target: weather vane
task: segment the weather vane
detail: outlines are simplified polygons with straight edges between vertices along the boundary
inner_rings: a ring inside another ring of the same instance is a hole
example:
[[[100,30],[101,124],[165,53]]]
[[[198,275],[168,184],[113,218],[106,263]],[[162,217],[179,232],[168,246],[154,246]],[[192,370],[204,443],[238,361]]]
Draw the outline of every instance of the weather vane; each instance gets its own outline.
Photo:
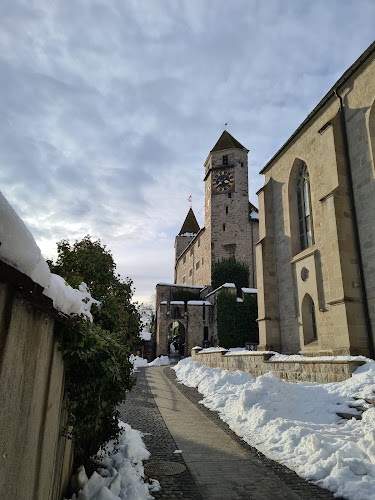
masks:
[[[226,127],[228,124],[229,123],[225,123],[225,129],[226,131]]]

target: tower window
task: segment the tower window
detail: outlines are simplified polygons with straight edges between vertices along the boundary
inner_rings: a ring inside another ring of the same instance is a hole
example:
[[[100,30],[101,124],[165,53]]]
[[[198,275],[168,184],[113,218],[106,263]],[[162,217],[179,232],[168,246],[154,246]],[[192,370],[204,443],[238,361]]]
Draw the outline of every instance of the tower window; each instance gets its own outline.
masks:
[[[183,275],[182,279],[182,283],[185,284],[186,280],[186,275]]]
[[[196,264],[196,269],[197,271],[200,267],[200,261],[197,261]]]
[[[202,266],[204,263],[204,258],[202,256]]]
[[[228,198],[232,198],[232,193],[228,193]]]
[[[186,262],[186,255],[184,255],[183,260],[184,265]]]
[[[227,230],[226,229],[226,226],[224,222],[223,227],[223,231]]]
[[[228,156],[224,155],[226,156],[223,156],[223,165],[228,165]]]
[[[241,163],[241,167],[245,166],[244,165],[242,161]]]
[[[192,269],[190,269],[189,272],[189,277],[193,276],[192,275]]]
[[[198,247],[200,247],[200,238],[198,238]]]
[[[228,211],[228,206],[226,206],[226,214],[228,214],[229,210]]]

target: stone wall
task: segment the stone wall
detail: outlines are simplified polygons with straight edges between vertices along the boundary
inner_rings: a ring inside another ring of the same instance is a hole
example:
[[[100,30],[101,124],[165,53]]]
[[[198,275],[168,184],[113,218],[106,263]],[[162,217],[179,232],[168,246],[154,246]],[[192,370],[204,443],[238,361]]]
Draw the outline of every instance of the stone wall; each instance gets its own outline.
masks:
[[[265,186],[259,191],[260,239],[257,250],[260,345],[262,349],[271,349],[286,353],[328,352],[332,354],[370,355],[355,240],[355,228],[350,196],[350,180],[347,174],[344,138],[340,120],[339,99],[331,92],[323,99],[323,103],[296,132],[287,143],[262,171],[265,175]],[[365,278],[365,284],[372,323],[375,331],[375,288],[373,284],[375,273],[375,235],[373,217],[375,206],[375,184],[372,151],[372,134],[375,138],[375,119],[372,133],[371,115],[375,96],[375,64],[374,54],[341,85],[339,92],[343,97],[353,180],[353,184]],[[296,187],[298,169],[303,161],[308,167],[310,184],[312,220],[314,240],[310,247],[301,251],[298,242],[299,232]],[[307,338],[302,314],[305,297],[311,297],[315,308],[317,338],[314,342]]]
[[[204,286],[211,283],[211,244],[209,240],[209,233],[203,228],[192,240],[176,261],[175,276],[175,283],[196,286]],[[175,241],[185,237],[177,236]]]
[[[13,270],[12,277],[22,276],[22,287],[9,283],[9,271],[6,279],[0,283],[0,399],[1,403],[0,420],[0,450],[1,454],[0,483],[1,499],[6,500],[20,499],[25,500],[56,500],[61,499],[69,481],[73,458],[71,442],[61,435],[67,417],[64,408],[64,369],[62,357],[54,338],[54,327],[56,319],[42,309],[52,308],[52,301],[41,295],[40,287],[19,272]],[[5,267],[10,268],[2,263],[0,270],[3,279]],[[44,306],[39,309],[38,302]]]
[[[329,360],[325,361],[310,359],[312,360],[292,361],[270,361],[269,359],[273,354],[249,351],[249,353],[234,355],[227,355],[227,350],[223,349],[219,352],[202,352],[198,349],[193,349],[191,353],[192,360],[213,368],[218,368],[233,371],[239,370],[257,377],[272,371],[279,379],[291,382],[315,382],[322,383],[339,382],[348,379],[357,368],[365,363],[364,361],[339,361]]]

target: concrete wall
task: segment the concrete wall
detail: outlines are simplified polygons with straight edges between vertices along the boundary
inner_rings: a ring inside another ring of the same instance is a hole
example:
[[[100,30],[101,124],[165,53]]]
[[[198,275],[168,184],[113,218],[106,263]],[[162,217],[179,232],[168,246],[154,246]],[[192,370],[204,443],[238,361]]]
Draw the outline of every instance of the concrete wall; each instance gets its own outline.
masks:
[[[348,379],[357,368],[365,363],[364,361],[319,361],[314,359],[303,361],[268,361],[272,354],[256,353],[251,352],[240,355],[226,355],[227,351],[224,349],[220,352],[202,353],[197,349],[192,349],[192,360],[213,368],[218,368],[233,371],[239,370],[257,377],[266,373],[272,372],[280,379],[290,382],[315,382],[322,383],[339,382]]]
[[[66,420],[64,409],[64,369],[62,357],[53,336],[55,320],[49,315],[39,310],[22,296],[11,284],[0,283],[0,399],[1,403],[0,420],[0,493],[2,500],[37,500],[53,500],[60,499],[69,481],[72,463],[72,455],[71,442],[61,436],[61,432]]]

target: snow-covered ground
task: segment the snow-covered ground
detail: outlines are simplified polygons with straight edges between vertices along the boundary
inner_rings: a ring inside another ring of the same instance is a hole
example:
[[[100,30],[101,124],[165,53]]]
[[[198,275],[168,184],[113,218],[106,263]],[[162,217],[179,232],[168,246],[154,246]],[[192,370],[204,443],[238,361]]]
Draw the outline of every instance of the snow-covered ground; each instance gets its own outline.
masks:
[[[375,361],[370,360],[356,371],[351,378],[343,382],[326,384],[310,383],[290,383],[279,380],[272,372],[256,378],[239,371],[233,372],[208,367],[186,358],[174,368],[179,381],[190,387],[196,387],[203,395],[203,404],[211,410],[218,411],[221,418],[243,439],[269,457],[282,463],[302,476],[343,497],[353,500],[366,500],[375,499],[375,407],[365,402],[363,398],[375,399]],[[368,406],[361,420],[342,420],[335,412],[356,413],[349,405]]]
[[[152,480],[148,485],[144,481],[144,471],[142,460],[148,459],[150,455],[142,440],[142,434],[138,431],[133,429],[127,424],[120,422],[119,426],[121,430],[119,436],[119,444],[116,451],[112,440],[106,445],[103,456],[100,461],[101,468],[88,479],[84,468],[80,467],[77,474],[73,479],[77,486],[78,493],[72,495],[72,500],[145,500],[153,498],[150,493],[160,490],[160,483],[156,480]]]

